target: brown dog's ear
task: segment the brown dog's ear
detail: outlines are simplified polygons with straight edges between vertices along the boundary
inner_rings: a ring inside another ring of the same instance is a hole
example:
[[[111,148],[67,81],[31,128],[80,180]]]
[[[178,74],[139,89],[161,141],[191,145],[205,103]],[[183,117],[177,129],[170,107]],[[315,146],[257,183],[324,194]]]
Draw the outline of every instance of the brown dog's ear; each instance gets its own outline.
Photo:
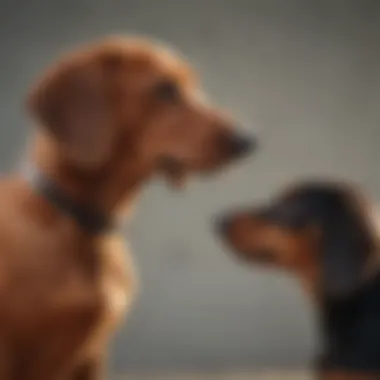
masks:
[[[363,210],[355,209],[349,205],[341,204],[330,210],[329,214],[324,226],[322,235],[322,283],[324,292],[327,296],[344,297],[350,295],[362,285],[366,264],[376,249],[377,241],[368,219]]]
[[[88,167],[93,167],[102,162],[111,148],[111,143],[114,135],[110,123],[110,112],[105,85],[105,74],[100,66],[91,63],[75,62],[67,62],[48,74],[37,86],[30,95],[28,105],[32,115],[56,140],[62,148],[66,156],[80,165]]]

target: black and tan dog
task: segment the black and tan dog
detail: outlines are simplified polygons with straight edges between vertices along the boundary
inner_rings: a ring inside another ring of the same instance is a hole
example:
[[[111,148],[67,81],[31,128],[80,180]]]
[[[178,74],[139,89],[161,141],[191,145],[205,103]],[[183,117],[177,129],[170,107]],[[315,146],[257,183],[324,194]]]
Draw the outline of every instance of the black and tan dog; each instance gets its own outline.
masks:
[[[267,265],[289,270],[297,276],[315,300],[320,310],[324,344],[322,359],[318,367],[322,379],[360,380],[371,379],[380,379],[380,272],[378,262],[379,242],[372,210],[368,203],[353,186],[347,184],[315,181],[300,184],[286,191],[270,203],[256,208],[248,208],[224,214],[218,221],[218,230],[241,258],[248,263]]]

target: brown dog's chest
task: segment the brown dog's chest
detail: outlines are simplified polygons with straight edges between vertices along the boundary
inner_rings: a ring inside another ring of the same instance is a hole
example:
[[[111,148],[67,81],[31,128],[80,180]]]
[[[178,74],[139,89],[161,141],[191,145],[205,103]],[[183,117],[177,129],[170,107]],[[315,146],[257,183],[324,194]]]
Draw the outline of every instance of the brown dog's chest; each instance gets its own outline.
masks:
[[[95,256],[91,260],[93,266],[89,272],[86,267],[79,281],[83,286],[77,286],[77,291],[83,290],[83,300],[77,299],[78,305],[79,309],[89,304],[90,310],[88,322],[91,326],[86,333],[84,350],[88,355],[88,351],[95,350],[107,343],[111,334],[124,315],[133,298],[134,288],[134,280],[132,263],[128,261],[129,255],[121,238],[117,236],[110,236],[99,239],[97,243],[94,252],[89,252]],[[69,289],[65,290],[71,293],[73,291]],[[76,299],[75,295],[72,299]]]
[[[118,321],[130,302],[134,291],[134,273],[128,250],[122,238],[115,233],[99,237],[90,237],[80,232],[72,220],[51,209],[45,201],[34,196],[23,183],[9,181],[0,187],[0,207],[4,212],[0,213],[0,322],[5,321],[0,325],[6,325],[8,331],[36,331],[38,326],[45,329],[48,324],[53,330],[55,322],[62,329],[66,329],[65,324],[75,323],[76,315],[86,314],[91,321],[86,323],[86,328],[91,323],[93,331],[108,330]],[[28,334],[22,334],[26,339]]]
[[[27,371],[29,364],[22,361],[26,354],[30,363],[34,360],[30,353],[35,353],[36,357],[45,356],[57,369],[66,368],[74,361],[103,349],[131,301],[134,291],[133,267],[123,241],[119,236],[103,237],[89,243],[84,239],[72,238],[71,228],[62,228],[58,235],[55,228],[42,230],[28,227],[24,229],[19,223],[16,227],[8,223],[0,236],[3,246],[0,256],[0,321],[0,338],[10,339],[9,343],[17,349],[12,360]]]
[[[133,299],[135,287],[135,280],[133,268],[130,257],[125,244],[121,238],[117,236],[103,238],[99,245],[99,253],[101,261],[101,273],[99,277],[99,288],[95,290],[99,307],[98,309],[99,317],[94,325],[89,342],[89,348],[104,344],[108,340],[109,336],[121,319],[130,305]]]

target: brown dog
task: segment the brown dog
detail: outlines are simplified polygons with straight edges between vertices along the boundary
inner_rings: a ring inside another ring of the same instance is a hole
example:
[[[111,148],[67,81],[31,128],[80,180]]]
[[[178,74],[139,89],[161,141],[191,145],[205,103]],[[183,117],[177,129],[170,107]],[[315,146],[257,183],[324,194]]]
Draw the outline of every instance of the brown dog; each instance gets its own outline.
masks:
[[[286,191],[268,205],[245,209],[227,214],[218,221],[218,228],[224,238],[234,249],[238,256],[249,263],[267,265],[288,270],[299,278],[306,289],[316,301],[320,311],[325,346],[319,367],[322,379],[351,380],[380,379],[380,294],[379,241],[375,221],[371,216],[371,209],[363,197],[351,185],[316,181],[297,185]]]
[[[208,173],[247,153],[253,148],[253,141],[236,132],[232,121],[202,101],[195,76],[179,57],[159,46],[140,40],[111,39],[77,51],[65,57],[44,76],[31,93],[29,100],[29,111],[40,127],[32,147],[32,175],[19,175],[3,180],[0,189],[0,271],[0,380],[95,380],[101,377],[99,370],[111,332],[132,299],[134,290],[132,266],[124,259],[125,252],[120,238],[111,228],[112,222],[132,204],[142,185],[155,174],[162,174],[175,184],[182,182],[189,173]]]

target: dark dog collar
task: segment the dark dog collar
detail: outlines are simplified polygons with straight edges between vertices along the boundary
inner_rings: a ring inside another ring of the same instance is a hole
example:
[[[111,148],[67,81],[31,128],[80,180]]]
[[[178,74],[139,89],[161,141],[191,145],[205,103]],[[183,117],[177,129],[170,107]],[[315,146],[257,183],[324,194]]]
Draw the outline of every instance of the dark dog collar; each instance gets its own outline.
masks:
[[[26,173],[26,178],[35,192],[41,195],[64,214],[72,218],[84,230],[89,233],[94,235],[101,234],[108,232],[115,227],[112,219],[102,213],[95,210],[90,206],[73,199],[60,188],[59,185],[36,168],[31,168],[29,167]]]

